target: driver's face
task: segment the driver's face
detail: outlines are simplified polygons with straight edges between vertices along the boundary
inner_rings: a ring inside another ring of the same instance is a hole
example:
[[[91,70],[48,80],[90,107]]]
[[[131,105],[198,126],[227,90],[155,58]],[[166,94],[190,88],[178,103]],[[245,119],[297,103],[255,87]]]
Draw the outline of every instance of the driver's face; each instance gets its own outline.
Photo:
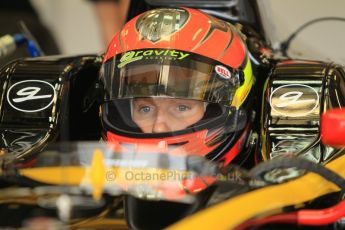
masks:
[[[204,113],[204,102],[192,100],[177,99],[159,98],[137,98],[133,99],[132,116],[133,120],[139,127],[144,133],[159,133],[163,132],[176,131],[184,129],[196,123],[203,117]]]

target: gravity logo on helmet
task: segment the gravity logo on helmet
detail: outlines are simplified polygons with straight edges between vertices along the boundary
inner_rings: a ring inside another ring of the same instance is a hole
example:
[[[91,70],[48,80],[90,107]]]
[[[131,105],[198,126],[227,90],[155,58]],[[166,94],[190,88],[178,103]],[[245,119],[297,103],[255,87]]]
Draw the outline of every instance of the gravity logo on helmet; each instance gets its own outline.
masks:
[[[142,56],[137,56],[137,52],[133,51],[129,51],[131,52],[127,52],[121,57],[120,61],[120,65],[119,63],[118,68],[121,68],[127,64],[135,61],[140,60],[144,57]]]
[[[191,54],[180,51],[173,50],[159,49],[150,49],[146,50],[143,50],[131,51],[124,53],[120,60],[120,64],[116,67],[120,68],[124,67],[127,64],[138,60],[145,59],[160,59],[177,60],[181,60],[189,56]]]
[[[156,42],[168,37],[175,32],[180,30],[187,21],[189,17],[188,11],[181,9],[160,9],[158,10],[153,10],[146,13],[139,18],[136,23],[136,28],[139,33],[143,39],[153,42]],[[151,28],[149,30],[146,28]]]

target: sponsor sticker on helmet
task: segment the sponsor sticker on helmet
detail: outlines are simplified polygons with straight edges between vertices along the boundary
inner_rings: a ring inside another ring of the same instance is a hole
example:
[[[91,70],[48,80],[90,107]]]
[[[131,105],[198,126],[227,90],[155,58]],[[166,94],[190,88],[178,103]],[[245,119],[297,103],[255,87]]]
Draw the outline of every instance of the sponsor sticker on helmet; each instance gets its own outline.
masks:
[[[220,65],[216,65],[215,68],[216,73],[222,78],[225,79],[230,79],[231,77],[231,72],[224,66]]]
[[[171,9],[167,8],[165,9],[152,10],[145,13],[138,18],[136,22],[136,29],[139,33],[141,38],[150,41],[154,43],[170,37],[177,31],[181,30],[187,22],[189,17],[189,11],[181,8],[179,9]]]
[[[122,68],[123,67],[127,64],[141,59],[144,57],[142,56],[136,56],[137,52],[133,51],[129,51],[129,52],[124,53],[120,60],[120,65],[119,63],[118,68]]]
[[[145,59],[158,60],[156,59],[165,60],[182,60],[190,55],[189,53],[175,50],[163,49],[148,49],[146,50],[142,50],[130,51],[123,54],[117,67],[121,68],[130,63],[138,60]]]

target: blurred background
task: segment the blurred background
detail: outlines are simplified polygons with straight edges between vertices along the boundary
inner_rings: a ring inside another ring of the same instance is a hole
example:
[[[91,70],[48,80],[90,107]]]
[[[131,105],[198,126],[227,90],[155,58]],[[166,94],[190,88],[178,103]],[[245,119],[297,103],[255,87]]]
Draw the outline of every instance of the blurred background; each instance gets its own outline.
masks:
[[[99,22],[99,16],[96,11],[93,2],[89,0],[30,0],[42,21],[51,32],[62,54],[71,54],[102,53],[106,48],[106,44]],[[345,2],[344,0],[277,0],[258,0],[264,27],[269,42],[274,46],[286,39],[301,26],[311,20],[324,17],[334,17],[345,18]],[[344,44],[345,38],[345,19],[343,21],[339,20],[327,20],[318,22],[310,25],[300,32],[296,36],[291,42],[288,52],[291,57],[300,58],[308,58],[322,60],[331,60],[343,64],[345,63],[345,48]]]
[[[264,27],[266,31],[268,39],[274,47],[280,42],[284,41],[293,33],[304,24],[313,20],[327,17],[338,18],[342,20],[324,20],[309,25],[299,32],[291,42],[288,53],[291,57],[298,58],[306,58],[331,61],[330,60],[345,65],[345,48],[344,44],[345,40],[345,0],[331,0],[333,1],[324,0],[258,0]]]
[[[98,23],[92,2],[84,0],[33,0],[31,1],[45,25],[49,28],[57,43],[62,54],[98,53],[104,51],[104,45],[102,42],[101,32],[99,28]]]

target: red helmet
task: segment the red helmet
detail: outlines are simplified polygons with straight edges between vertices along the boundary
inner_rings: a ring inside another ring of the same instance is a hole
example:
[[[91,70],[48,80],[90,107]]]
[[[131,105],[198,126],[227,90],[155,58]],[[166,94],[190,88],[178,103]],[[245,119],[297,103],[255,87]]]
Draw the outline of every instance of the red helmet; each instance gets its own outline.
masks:
[[[130,20],[112,40],[105,55],[100,75],[105,90],[104,97],[105,101],[101,107],[101,115],[104,131],[103,138],[110,142],[120,151],[161,152],[176,154],[192,154],[204,156],[213,160],[219,160],[227,164],[239,154],[247,137],[249,130],[248,101],[254,80],[246,46],[243,41],[241,35],[234,26],[226,22],[215,18],[197,10],[186,8],[163,8],[148,11]]]

